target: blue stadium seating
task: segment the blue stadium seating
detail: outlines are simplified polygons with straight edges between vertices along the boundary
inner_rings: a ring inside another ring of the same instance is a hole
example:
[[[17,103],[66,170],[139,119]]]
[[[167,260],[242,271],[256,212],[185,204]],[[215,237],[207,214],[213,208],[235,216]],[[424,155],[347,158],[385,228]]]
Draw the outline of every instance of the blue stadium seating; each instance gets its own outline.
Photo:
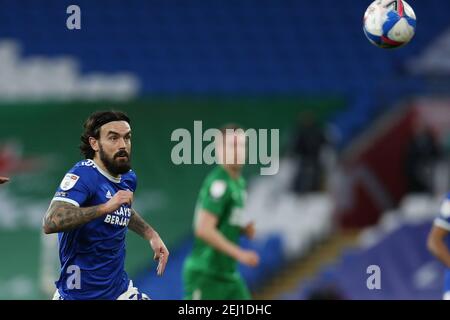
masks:
[[[143,93],[218,92],[294,92],[359,90],[373,85],[395,71],[396,64],[420,50],[447,25],[446,15],[441,12],[448,12],[450,5],[447,1],[431,0],[426,2],[411,1],[418,15],[418,31],[415,41],[405,49],[393,51],[385,51],[372,47],[365,38],[361,29],[361,17],[368,3],[345,0],[332,4],[328,1],[320,1],[313,4],[304,0],[282,2],[273,0],[225,1],[192,0],[187,3],[171,0],[146,1],[130,0],[125,7],[121,1],[109,1],[107,6],[99,2],[83,0],[78,1],[82,12],[82,31],[70,31],[65,28],[66,8],[72,2],[63,0],[49,0],[45,2],[26,1],[0,0],[0,38],[15,38],[23,43],[26,55],[35,54],[55,55],[62,54],[72,54],[79,58],[85,71],[127,70],[137,74],[143,82]]]
[[[369,2],[348,0],[330,3],[326,0],[312,2],[305,0],[249,0],[245,1],[229,0],[194,0],[187,2],[172,0],[129,0],[124,7],[122,1],[109,1],[107,6],[101,2],[84,0],[77,1],[82,13],[82,31],[70,31],[65,28],[66,9],[72,2],[65,0],[48,0],[44,3],[35,1],[0,0],[0,38],[17,38],[23,45],[25,55],[41,54],[51,56],[64,54],[73,55],[80,59],[82,71],[130,71],[142,81],[142,94],[220,94],[339,93],[359,96],[358,102],[350,103],[341,120],[333,124],[342,131],[342,140],[337,143],[343,147],[370,122],[373,117],[382,112],[386,104],[379,103],[379,84],[387,81],[401,69],[403,61],[426,47],[448,24],[446,12],[450,12],[450,2],[441,0],[410,1],[418,16],[418,30],[414,41],[405,48],[389,51],[374,48],[364,37],[361,24],[363,14]],[[388,92],[383,96],[397,99],[414,90],[401,79],[391,89],[395,95]]]
[[[387,300],[396,299],[413,299],[417,300],[430,299],[438,299],[442,297],[444,273],[444,266],[431,256],[426,247],[426,240],[430,227],[430,222],[416,224],[405,224],[396,230],[390,233],[373,246],[366,249],[352,249],[343,254],[339,261],[321,271],[317,277],[299,285],[297,289],[290,293],[284,294],[281,299],[309,299],[313,293],[326,288],[334,288],[341,296],[347,299],[361,299],[366,300],[383,299]],[[381,273],[381,290],[368,290],[367,285],[368,276],[367,267],[371,265],[379,265]]]

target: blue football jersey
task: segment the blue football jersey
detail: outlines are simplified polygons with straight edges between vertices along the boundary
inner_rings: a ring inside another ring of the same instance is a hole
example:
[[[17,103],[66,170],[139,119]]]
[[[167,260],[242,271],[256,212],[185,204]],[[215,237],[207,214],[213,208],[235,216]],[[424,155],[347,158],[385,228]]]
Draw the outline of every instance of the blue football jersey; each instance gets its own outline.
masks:
[[[75,229],[58,233],[59,245],[59,256],[61,265],[60,278],[55,284],[62,298],[66,300],[75,299],[114,299],[127,290],[129,279],[124,269],[125,255],[125,239],[128,225],[131,215],[131,207],[123,204],[119,209],[91,221]],[[114,178],[97,166],[94,161],[89,159],[78,162],[64,177],[52,201],[64,201],[80,207],[90,207],[105,203],[120,190],[128,190],[134,192],[136,188],[136,174],[131,170],[118,178]]]
[[[434,224],[450,232],[450,192],[442,203],[439,216],[435,219]],[[444,286],[444,292],[450,292],[450,269],[446,268],[444,280],[445,281]],[[446,239],[446,243],[448,248],[450,249],[450,237],[449,235]]]

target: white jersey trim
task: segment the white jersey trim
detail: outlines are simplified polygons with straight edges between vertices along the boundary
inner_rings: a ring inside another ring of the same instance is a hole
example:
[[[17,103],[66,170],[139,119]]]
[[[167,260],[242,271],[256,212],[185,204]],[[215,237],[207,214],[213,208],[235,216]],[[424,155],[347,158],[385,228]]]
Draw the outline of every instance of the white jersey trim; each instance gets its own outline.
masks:
[[[116,183],[120,183],[121,181],[121,176],[120,174],[118,178],[112,176],[108,173],[101,169],[97,163],[94,162],[96,161],[91,160],[95,163],[95,167],[99,172],[101,174],[105,177],[112,182]]]
[[[78,207],[80,207],[79,203],[77,201],[70,199],[62,197],[54,197],[51,202],[52,203],[54,201],[60,201],[69,203],[74,205]]]

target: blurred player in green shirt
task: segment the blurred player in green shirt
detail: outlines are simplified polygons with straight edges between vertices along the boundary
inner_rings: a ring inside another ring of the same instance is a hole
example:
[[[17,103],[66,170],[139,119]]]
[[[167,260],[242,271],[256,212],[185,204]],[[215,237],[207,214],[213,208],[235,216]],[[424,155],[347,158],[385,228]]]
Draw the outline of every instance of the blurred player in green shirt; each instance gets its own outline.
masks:
[[[253,223],[243,224],[243,210],[246,194],[246,184],[244,179],[241,175],[242,167],[245,162],[246,142],[244,131],[233,125],[229,125],[221,129],[222,136],[215,140],[217,156],[220,162],[205,179],[200,191],[196,207],[194,221],[195,242],[193,250],[186,260],[183,268],[184,298],[190,300],[228,300],[251,299],[250,292],[237,270],[237,262],[254,267],[259,264],[259,257],[256,252],[240,248],[238,243],[241,233],[252,239],[255,232]]]

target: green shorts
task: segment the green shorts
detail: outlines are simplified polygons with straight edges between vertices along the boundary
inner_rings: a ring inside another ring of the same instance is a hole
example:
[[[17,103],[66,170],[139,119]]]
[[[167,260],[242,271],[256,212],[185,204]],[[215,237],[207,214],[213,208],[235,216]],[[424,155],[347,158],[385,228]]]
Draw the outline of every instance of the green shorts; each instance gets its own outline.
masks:
[[[251,300],[251,295],[244,281],[240,276],[232,279],[223,279],[198,271],[187,269],[183,269],[184,300]]]

